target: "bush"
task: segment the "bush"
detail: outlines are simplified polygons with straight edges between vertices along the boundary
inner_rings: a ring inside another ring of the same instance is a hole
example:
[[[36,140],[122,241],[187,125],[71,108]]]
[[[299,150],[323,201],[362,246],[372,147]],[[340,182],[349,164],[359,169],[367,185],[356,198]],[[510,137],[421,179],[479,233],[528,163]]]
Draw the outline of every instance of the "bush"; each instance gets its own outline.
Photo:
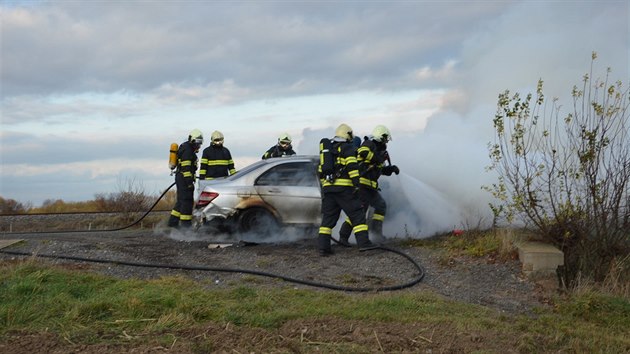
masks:
[[[107,212],[123,212],[127,213],[142,212],[147,212],[153,202],[153,198],[145,194],[143,185],[134,178],[130,178],[118,183],[119,192],[103,194],[103,193],[94,195],[98,211]]]
[[[590,72],[584,76],[582,88],[575,86],[572,91],[573,103],[571,113],[561,116],[561,107],[554,98],[550,107],[543,93],[543,81],[539,80],[535,99],[530,93],[524,100],[518,93],[513,95],[507,90],[499,96],[497,112],[494,119],[495,141],[489,145],[491,163],[489,169],[498,173],[498,183],[486,187],[499,201],[491,206],[497,220],[504,218],[509,222],[520,221],[537,230],[545,240],[561,248],[565,255],[564,282],[570,286],[579,275],[591,276],[597,281],[603,281],[614,260],[622,258],[630,252],[630,144],[629,91],[620,81],[609,83],[610,68],[604,80],[591,80],[597,53],[593,53]]]
[[[31,203],[23,204],[12,199],[6,199],[0,196],[0,214],[6,215],[7,214],[24,214],[28,212],[31,208]]]

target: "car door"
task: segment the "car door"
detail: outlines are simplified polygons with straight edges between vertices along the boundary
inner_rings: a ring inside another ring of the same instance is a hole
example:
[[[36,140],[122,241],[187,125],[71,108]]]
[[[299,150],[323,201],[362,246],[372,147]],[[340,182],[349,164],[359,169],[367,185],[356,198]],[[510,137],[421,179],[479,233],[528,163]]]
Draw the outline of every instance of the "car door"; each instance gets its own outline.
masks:
[[[297,161],[295,162],[284,162],[271,168],[259,176],[255,182],[255,188],[261,199],[271,206],[279,213],[280,221],[285,224],[319,224],[321,219],[321,194],[315,166],[311,161]]]

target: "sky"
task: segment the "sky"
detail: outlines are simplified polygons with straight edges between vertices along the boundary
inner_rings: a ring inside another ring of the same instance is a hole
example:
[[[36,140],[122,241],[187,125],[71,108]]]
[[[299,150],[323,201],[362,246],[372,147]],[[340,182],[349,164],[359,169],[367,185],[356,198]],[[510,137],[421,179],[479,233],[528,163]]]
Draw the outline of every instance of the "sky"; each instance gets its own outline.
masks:
[[[490,196],[480,188],[497,179],[484,169],[489,163],[487,144],[493,140],[492,120],[500,92],[534,92],[539,78],[545,81],[545,93],[571,105],[570,90],[590,68],[592,51],[597,52],[596,70],[603,75],[609,66],[613,75],[627,84],[630,70],[630,2],[626,1],[171,1],[0,1],[0,53],[1,69],[0,196],[37,206],[46,200],[82,201],[93,199],[96,194],[116,193],[133,181],[140,184],[147,193],[158,195],[174,181],[167,166],[169,144],[183,142],[192,129],[201,129],[207,141],[214,130],[221,131],[239,169],[255,161],[286,131],[293,136],[295,150],[301,154],[315,154],[320,137],[332,137],[336,126],[347,122],[357,135],[368,135],[378,123],[389,127],[393,138],[389,145],[392,161],[403,172],[382,182],[393,210],[405,210],[404,217],[391,213],[390,231],[398,233],[413,220],[422,220],[412,228],[428,233],[488,220]]]

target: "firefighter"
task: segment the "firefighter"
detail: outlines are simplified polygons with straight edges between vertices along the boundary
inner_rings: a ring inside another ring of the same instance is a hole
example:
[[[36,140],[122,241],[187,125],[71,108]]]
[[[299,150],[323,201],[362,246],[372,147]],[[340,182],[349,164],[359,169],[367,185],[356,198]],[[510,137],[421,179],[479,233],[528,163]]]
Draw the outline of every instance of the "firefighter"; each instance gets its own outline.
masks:
[[[379,191],[378,180],[381,175],[390,176],[392,173],[399,174],[400,171],[398,167],[390,164],[387,148],[387,144],[391,139],[391,133],[384,125],[378,125],[373,130],[371,136],[367,137],[357,151],[357,158],[360,168],[360,181],[359,196],[364,207],[366,215],[370,206],[375,209],[369,224],[370,233],[372,238],[376,242],[384,242],[384,237],[382,232],[384,219],[386,212],[386,203]],[[352,224],[350,219],[346,218],[340,230],[339,243],[345,246],[349,246],[348,240],[352,231]]]
[[[328,256],[332,254],[331,241],[332,230],[339,218],[342,209],[354,226],[353,229],[360,252],[378,247],[369,240],[368,229],[365,219],[365,213],[357,194],[359,186],[359,174],[356,156],[356,150],[352,144],[353,135],[351,127],[342,123],[335,131],[335,136],[332,140],[331,152],[334,165],[334,177],[324,176],[322,167],[326,158],[322,152],[319,169],[322,188],[322,203],[321,207],[322,219],[318,237],[318,247],[320,256]]]
[[[282,133],[278,139],[278,143],[267,150],[262,157],[262,159],[265,159],[273,157],[281,157],[293,155],[297,154],[293,149],[291,144],[292,142],[291,136],[287,133]]]
[[[212,179],[232,175],[236,173],[233,159],[229,150],[223,146],[224,140],[224,135],[218,131],[214,131],[211,135],[211,145],[204,149],[201,160],[199,177],[201,180],[206,179]]]
[[[203,142],[203,137],[200,130],[194,129],[189,133],[188,140],[179,145],[177,152],[177,162],[175,179],[177,191],[177,198],[176,203],[171,212],[168,223],[168,227],[175,227],[190,228],[192,225],[192,213],[194,201],[194,187],[198,161],[197,154]]]

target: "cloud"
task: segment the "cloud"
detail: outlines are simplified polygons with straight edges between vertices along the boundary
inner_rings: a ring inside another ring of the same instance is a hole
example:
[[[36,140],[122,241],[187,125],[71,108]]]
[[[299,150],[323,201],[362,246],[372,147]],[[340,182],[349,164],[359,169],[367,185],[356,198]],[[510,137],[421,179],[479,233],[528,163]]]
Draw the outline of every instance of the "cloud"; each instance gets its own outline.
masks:
[[[181,142],[193,127],[207,134],[214,130],[222,130],[239,168],[257,159],[275,142],[279,131],[292,133],[298,153],[314,154],[320,137],[330,136],[341,121],[350,124],[358,135],[367,135],[376,124],[387,124],[395,138],[390,145],[392,157],[407,177],[395,179],[424,192],[409,206],[424,224],[417,227],[425,232],[449,227],[479,218],[487,209],[488,196],[479,188],[494,178],[484,171],[498,94],[504,90],[533,92],[538,78],[544,79],[548,96],[566,96],[589,68],[591,50],[600,53],[596,69],[601,73],[610,65],[614,77],[628,82],[630,47],[627,1],[573,2],[452,2],[339,3],[290,2],[233,3],[229,2],[99,2],[93,3],[53,2],[1,5],[1,111],[2,196],[38,201],[45,195],[88,199],[94,191],[110,188],[117,174],[138,173],[157,185],[172,183],[166,167],[166,150],[171,142]],[[29,169],[49,172],[44,182]],[[407,220],[393,217],[399,228]],[[430,214],[443,208],[443,218]],[[20,177],[10,171],[15,168],[22,169]],[[424,203],[435,206],[433,210],[423,209]]]
[[[300,88],[303,95],[322,89],[329,92],[405,84],[399,81],[400,73],[411,73],[420,66],[419,57],[432,66],[443,64],[440,53],[456,54],[450,47],[465,37],[457,28],[482,21],[485,11],[493,13],[505,5],[489,4],[474,7],[474,11],[453,10],[451,6],[425,6],[421,4],[392,4],[386,7],[381,4],[299,4],[153,3],[140,2],[75,4],[66,2],[55,2],[27,7],[2,7],[3,57],[2,69],[3,96],[61,93],[136,91],[154,90],[170,83],[195,82],[201,87],[227,82],[259,92],[277,93]],[[453,15],[437,15],[443,23],[434,19],[437,12],[444,13],[447,8]],[[418,84],[409,80],[407,87]]]

